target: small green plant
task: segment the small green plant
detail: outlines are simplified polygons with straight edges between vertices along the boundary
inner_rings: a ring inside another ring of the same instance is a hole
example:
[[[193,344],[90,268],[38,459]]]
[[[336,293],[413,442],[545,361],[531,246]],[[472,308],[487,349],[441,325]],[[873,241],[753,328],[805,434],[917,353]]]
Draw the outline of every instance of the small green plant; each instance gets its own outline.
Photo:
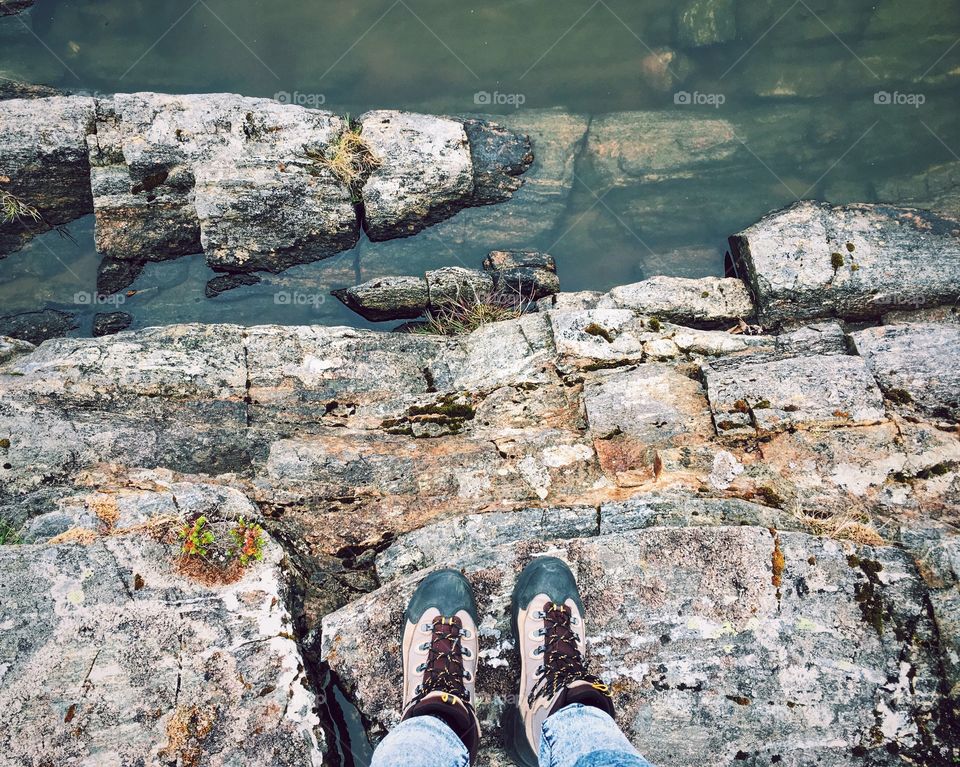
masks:
[[[18,531],[13,527],[0,519],[0,545],[16,545],[22,543],[22,539]]]
[[[261,561],[263,557],[264,538],[262,529],[259,525],[248,523],[241,517],[229,533],[233,543],[231,550],[232,555],[239,561],[242,567],[246,567],[253,561]]]
[[[214,544],[216,539],[214,534],[207,526],[208,519],[204,516],[200,516],[191,524],[186,525],[179,533],[181,541],[181,555],[185,557],[198,557],[206,560],[210,553],[210,547]]]
[[[262,560],[264,555],[265,537],[261,526],[241,518],[236,521],[220,520],[212,521],[205,516],[199,516],[193,521],[183,525],[179,533],[180,545],[179,569],[183,573],[202,582],[212,584],[230,582],[239,578],[244,570],[254,562]]]

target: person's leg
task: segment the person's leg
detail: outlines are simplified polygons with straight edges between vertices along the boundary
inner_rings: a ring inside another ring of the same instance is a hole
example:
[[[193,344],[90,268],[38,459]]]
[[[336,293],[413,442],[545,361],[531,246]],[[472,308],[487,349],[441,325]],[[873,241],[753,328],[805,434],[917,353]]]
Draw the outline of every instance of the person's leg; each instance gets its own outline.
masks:
[[[585,658],[586,638],[583,604],[573,575],[565,563],[554,557],[540,557],[526,566],[517,581],[512,600],[513,629],[521,659],[520,687],[515,717],[507,720],[506,743],[516,762],[527,767],[587,767],[649,767],[627,740],[613,720],[614,708],[608,687],[600,678],[588,672]]]
[[[401,645],[403,673],[402,710],[401,723],[378,745],[372,761],[373,767],[466,767],[476,755],[480,735],[479,724],[473,708],[478,651],[477,610],[470,585],[459,571],[443,570],[430,574],[419,584],[407,607]]]
[[[630,743],[610,715],[596,707],[582,704],[573,704],[564,707],[549,716],[543,725],[539,754],[540,767],[651,767]]]
[[[464,743],[444,721],[431,716],[416,716],[403,721],[388,734],[378,746],[374,753],[370,767],[468,767],[470,760],[470,754]]]

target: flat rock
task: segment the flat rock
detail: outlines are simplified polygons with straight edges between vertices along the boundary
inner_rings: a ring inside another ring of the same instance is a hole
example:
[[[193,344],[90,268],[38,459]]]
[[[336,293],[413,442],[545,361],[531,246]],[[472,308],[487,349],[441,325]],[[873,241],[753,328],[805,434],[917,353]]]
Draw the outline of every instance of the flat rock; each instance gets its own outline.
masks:
[[[228,271],[281,270],[292,265],[317,260],[354,246],[360,233],[349,190],[311,157],[308,151],[322,152],[345,126],[341,119],[329,113],[228,94],[175,96],[147,93],[118,95],[98,103],[97,133],[89,138],[97,227],[97,250],[112,258],[138,261],[159,260],[204,251],[212,268]]]
[[[863,359],[855,356],[821,355],[747,364],[731,370],[705,370],[706,389],[718,435],[724,436],[749,436],[769,434],[792,429],[824,429],[839,426],[868,425],[881,422],[887,418],[881,393]]]
[[[622,370],[600,371],[585,384],[583,398],[590,429],[595,438],[602,439],[622,434],[650,446],[664,446],[707,435],[711,432],[710,413],[702,385],[671,366],[664,364],[649,363]]]
[[[800,525],[791,515],[778,509],[734,498],[700,498],[678,493],[640,493],[626,501],[605,503],[600,508],[600,535],[656,527],[689,527],[750,525],[769,528],[801,530]]]
[[[86,135],[93,129],[95,104],[94,99],[76,96],[57,96],[38,99],[9,99],[0,102],[0,187],[37,211],[41,219],[36,221],[29,217],[0,224],[0,258],[19,248],[34,235],[94,212],[90,186],[90,171],[86,148]]]
[[[950,748],[941,735],[932,735],[941,724],[938,703],[939,645],[924,599],[924,586],[905,553],[894,549],[856,547],[798,533],[775,533],[756,527],[651,528],[551,544],[535,537],[490,549],[482,563],[472,563],[472,552],[448,551],[444,566],[464,567],[478,594],[480,621],[479,713],[486,736],[480,763],[498,763],[494,732],[515,687],[517,663],[509,628],[509,599],[517,574],[533,555],[551,553],[567,559],[577,574],[586,607],[588,647],[594,669],[610,681],[621,724],[643,754],[657,765],[729,765],[741,754],[791,764],[853,765],[863,759],[854,755],[864,749],[876,764],[899,764],[902,755],[936,761]],[[323,619],[323,654],[379,738],[399,720],[399,641],[403,609],[424,571],[398,579]],[[383,640],[371,647],[368,636]]]
[[[35,345],[29,342],[7,336],[0,336],[0,363],[3,363],[19,355],[30,353],[35,349]]]
[[[736,138],[734,125],[723,119],[710,119],[674,112],[619,112],[596,117],[591,122],[585,150],[585,161],[589,163],[600,188],[630,186],[640,183],[648,183],[697,177],[698,169],[731,157],[741,146]]]
[[[264,561],[251,566],[235,584],[204,586],[176,573],[176,547],[159,543],[144,534],[101,539],[89,545],[0,546],[0,565],[6,577],[0,604],[0,655],[0,748],[11,763],[28,764],[80,762],[92,764],[201,763],[213,766],[274,764],[286,767],[320,767],[323,743],[313,694],[303,685],[304,663],[290,634],[292,622],[285,606],[286,584],[279,568],[283,550],[270,541]]]
[[[960,295],[960,223],[918,210],[876,205],[831,206],[825,203],[801,202],[763,218],[759,223],[730,238],[731,251],[739,275],[749,282],[756,300],[759,319],[766,327],[784,322],[834,316],[850,319],[878,318],[887,311],[954,303]]]
[[[438,308],[446,304],[468,304],[484,300],[492,294],[494,289],[494,278],[487,272],[452,266],[428,271],[425,276],[429,292],[429,303]]]
[[[619,362],[640,361],[643,356],[643,342],[658,338],[655,332],[646,329],[642,320],[635,317],[632,311],[621,309],[595,309],[580,311],[550,311],[549,315],[558,354],[575,359],[594,360],[600,362]]]
[[[914,404],[927,414],[956,421],[960,420],[960,326],[953,324],[917,323],[889,325],[861,330],[850,334],[857,351],[863,357],[888,399],[899,405]]]
[[[739,279],[710,277],[698,279],[658,276],[636,283],[615,287],[602,297],[598,304],[599,308],[628,309],[680,324],[696,327],[732,326],[740,319],[750,319],[754,314],[753,301],[745,284]]]
[[[408,276],[391,276],[376,279],[343,289],[334,290],[333,295],[354,311],[370,321],[380,321],[400,319],[414,319],[421,316],[428,308],[429,298],[428,282],[423,278]]]
[[[363,137],[381,164],[371,172],[363,187],[367,235],[374,241],[411,236],[431,224],[448,218],[467,205],[475,190],[469,142],[463,124],[452,119],[385,110],[366,113],[359,118]]]
[[[498,250],[490,252],[483,262],[483,268],[493,274],[496,288],[517,294],[527,301],[533,302],[559,292],[560,285],[554,258],[548,254],[537,251],[515,251]]]

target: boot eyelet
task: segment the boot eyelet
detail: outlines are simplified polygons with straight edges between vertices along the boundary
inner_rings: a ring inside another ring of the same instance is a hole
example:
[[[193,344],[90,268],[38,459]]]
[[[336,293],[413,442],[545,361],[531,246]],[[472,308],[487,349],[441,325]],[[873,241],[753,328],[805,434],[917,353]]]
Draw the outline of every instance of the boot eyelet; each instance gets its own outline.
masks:
[[[472,657],[472,652],[468,649],[470,648],[463,647],[461,651],[462,651],[462,655],[467,658]]]
[[[422,673],[426,671],[427,667],[426,664],[420,664],[416,669],[417,673]]]
[[[418,647],[419,651],[423,652],[424,651],[428,651],[430,648],[430,644],[431,643],[427,642],[422,644]]]
[[[539,656],[543,654],[544,652],[544,647],[542,646],[537,646],[533,651],[533,655],[535,656]]]
[[[464,638],[470,639],[471,633],[468,629],[464,628],[465,629],[461,629],[460,635]]]
[[[421,625],[421,631],[425,633],[431,633],[432,635],[433,628],[431,624],[427,623]]]
[[[473,677],[470,671],[464,671],[463,678],[467,681],[471,681]]]

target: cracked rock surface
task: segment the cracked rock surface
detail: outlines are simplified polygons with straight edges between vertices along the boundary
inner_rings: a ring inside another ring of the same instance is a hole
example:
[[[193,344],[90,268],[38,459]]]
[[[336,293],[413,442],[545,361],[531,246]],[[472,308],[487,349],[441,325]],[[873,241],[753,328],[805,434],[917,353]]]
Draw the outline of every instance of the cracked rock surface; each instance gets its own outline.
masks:
[[[534,313],[451,338],[310,326],[173,325],[88,339],[60,338],[38,345],[0,338],[0,519],[27,543],[0,547],[0,560],[17,585],[0,593],[3,746],[25,760],[58,762],[126,748],[134,761],[171,748],[171,727],[206,765],[259,765],[267,752],[277,764],[311,764],[325,743],[310,712],[319,668],[333,670],[376,741],[398,718],[399,631],[403,604],[425,571],[442,566],[462,567],[478,590],[481,612],[480,713],[486,725],[483,764],[504,764],[495,726],[516,681],[516,660],[507,631],[506,602],[515,574],[536,553],[557,553],[576,569],[586,594],[592,660],[613,684],[621,722],[652,762],[667,767],[693,764],[949,765],[957,760],[960,651],[956,533],[960,526],[960,440],[955,413],[955,323],[929,314],[884,325],[821,318],[782,329],[747,325],[715,281],[696,291],[692,313],[657,317],[644,302],[611,304],[613,294],[559,294]],[[270,535],[267,558],[230,586],[202,586],[173,569],[176,546],[145,533],[165,519],[191,519],[199,513],[259,520]],[[157,672],[147,676],[127,648],[139,641]],[[660,283],[616,292],[667,296],[670,286]],[[753,293],[751,305],[761,317],[779,298]],[[940,247],[941,232],[917,233],[922,248]],[[238,646],[267,636],[270,653]],[[177,660],[180,629],[192,652]],[[249,753],[236,728],[256,733]],[[692,295],[685,281],[674,295]]]

